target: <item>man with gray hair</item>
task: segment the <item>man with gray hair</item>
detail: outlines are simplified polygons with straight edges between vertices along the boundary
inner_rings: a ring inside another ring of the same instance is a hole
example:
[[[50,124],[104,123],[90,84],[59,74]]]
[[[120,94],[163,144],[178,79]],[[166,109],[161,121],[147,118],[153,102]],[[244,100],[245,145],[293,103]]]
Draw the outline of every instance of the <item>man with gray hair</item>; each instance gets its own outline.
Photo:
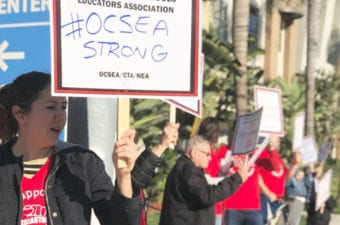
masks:
[[[201,136],[197,135],[192,137],[189,141],[184,154],[181,155],[167,177],[160,220],[160,225],[213,225],[215,220],[214,204],[233,194],[238,188],[247,178],[247,160],[237,159],[233,163],[239,168],[238,172],[231,176],[225,178],[216,185],[208,184],[204,174],[204,169],[207,167],[210,160],[210,146],[208,140]]]

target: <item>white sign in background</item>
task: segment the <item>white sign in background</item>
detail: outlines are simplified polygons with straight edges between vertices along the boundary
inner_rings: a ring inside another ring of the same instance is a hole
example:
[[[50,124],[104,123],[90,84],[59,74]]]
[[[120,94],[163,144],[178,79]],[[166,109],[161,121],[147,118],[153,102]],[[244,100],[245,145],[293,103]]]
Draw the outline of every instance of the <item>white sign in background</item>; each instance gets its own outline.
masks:
[[[316,211],[320,209],[321,207],[327,200],[331,195],[331,188],[330,190],[332,176],[333,172],[330,168],[322,177],[318,184],[317,190],[317,196],[316,200],[315,209]]]
[[[293,151],[294,151],[298,150],[301,146],[303,141],[304,135],[305,114],[304,112],[303,112],[296,114],[294,118],[294,124],[293,141]]]
[[[142,1],[137,0],[119,1],[111,1],[106,5],[92,5],[76,0],[52,0],[53,9],[51,18],[53,26],[51,30],[53,65],[52,73],[54,77],[54,92],[58,95],[109,95],[107,94],[137,96],[197,96],[197,85],[200,50],[200,30],[199,26],[200,0],[186,1]]]
[[[313,136],[312,135],[308,135],[303,138],[302,144],[300,149],[302,161],[302,164],[305,166],[311,163],[313,163],[317,161],[318,157],[318,150],[316,142]]]
[[[284,134],[283,118],[283,114],[281,94],[281,90],[276,88],[272,88],[261,86],[255,86],[254,91],[255,109],[263,108],[262,118],[260,128],[260,133],[262,136],[266,136],[270,134],[274,134],[278,135],[282,137]]]

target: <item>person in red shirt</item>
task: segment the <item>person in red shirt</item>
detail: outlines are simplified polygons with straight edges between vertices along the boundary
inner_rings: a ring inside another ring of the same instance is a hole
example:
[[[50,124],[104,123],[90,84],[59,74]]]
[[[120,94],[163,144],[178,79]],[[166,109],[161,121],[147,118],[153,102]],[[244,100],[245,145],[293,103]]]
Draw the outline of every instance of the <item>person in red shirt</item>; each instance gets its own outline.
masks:
[[[282,201],[285,194],[285,184],[286,180],[293,176],[294,172],[298,165],[301,160],[299,154],[293,154],[290,164],[289,168],[286,167],[285,163],[281,157],[279,152],[280,142],[280,137],[273,135],[270,138],[269,145],[263,150],[256,162],[256,164],[258,167],[260,176],[259,183],[261,191],[261,210],[263,215],[264,223],[266,224],[271,214],[275,217],[278,208],[282,205]],[[267,208],[270,208],[271,212],[268,212]]]
[[[224,201],[224,206],[225,212],[224,217],[224,221],[226,225],[239,225],[246,224],[259,225],[263,225],[263,220],[261,211],[260,198],[260,191],[258,182],[259,178],[258,167],[254,164],[248,168],[248,178],[235,193]],[[229,169],[229,174],[231,175],[238,171],[237,167],[234,166]]]
[[[263,221],[262,217],[260,201],[260,191],[258,182],[259,178],[259,174],[257,166],[253,163],[248,169],[248,178],[233,195],[225,199],[222,204],[224,213],[224,217],[223,222],[227,225],[239,225],[246,224],[259,225],[263,225]],[[231,156],[231,150],[230,146],[222,146],[217,153],[217,157],[220,163],[221,167],[221,173],[225,176],[229,176],[233,174],[238,171],[238,168],[232,164],[232,158],[245,157],[243,156]]]

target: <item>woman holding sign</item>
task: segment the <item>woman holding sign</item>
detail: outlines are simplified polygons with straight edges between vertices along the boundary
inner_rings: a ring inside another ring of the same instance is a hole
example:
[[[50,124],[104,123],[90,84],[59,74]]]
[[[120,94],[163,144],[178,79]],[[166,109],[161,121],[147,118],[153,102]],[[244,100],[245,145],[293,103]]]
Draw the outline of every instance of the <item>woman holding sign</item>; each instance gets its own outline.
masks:
[[[140,223],[141,206],[138,186],[133,184],[132,173],[137,157],[137,148],[134,142],[135,130],[127,130],[115,144],[115,150],[113,154],[113,163],[117,166],[117,160],[122,158],[126,163],[126,167],[122,168],[115,167],[116,177],[115,188],[105,170],[103,162],[95,153],[81,146],[59,141],[60,134],[66,122],[66,112],[67,102],[65,97],[59,97],[51,96],[51,75],[39,72],[32,72],[20,76],[11,83],[0,89],[0,138],[2,142],[0,146],[0,221],[4,224],[23,224],[28,225],[69,224],[86,225],[90,224],[92,208],[102,225],[127,225]],[[138,179],[147,182],[151,174],[146,174],[146,179]],[[145,169],[142,163],[141,169]]]

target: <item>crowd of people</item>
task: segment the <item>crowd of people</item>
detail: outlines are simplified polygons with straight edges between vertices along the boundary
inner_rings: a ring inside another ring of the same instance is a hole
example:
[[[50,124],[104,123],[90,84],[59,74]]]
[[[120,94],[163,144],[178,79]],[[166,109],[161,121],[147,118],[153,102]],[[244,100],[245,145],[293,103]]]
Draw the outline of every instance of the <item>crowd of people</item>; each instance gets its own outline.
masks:
[[[314,170],[314,162],[307,166],[302,165],[301,155],[299,151],[293,151],[288,162],[283,159],[280,154],[280,137],[271,135],[267,146],[262,150],[254,163],[249,165],[247,169],[247,178],[233,194],[215,205],[215,225],[245,225],[249,224],[260,225],[270,224],[285,225],[299,225],[303,210],[307,210],[307,225],[311,225],[322,224],[327,225],[330,221],[330,213],[336,204],[333,197],[330,197],[320,209],[315,209],[315,202],[317,194],[318,180],[320,180],[322,175],[322,164],[318,165]],[[229,177],[240,169],[234,163],[235,160],[239,160],[239,156],[232,156],[231,149],[231,142],[219,146],[217,143],[217,138],[220,134],[219,123],[217,119],[212,117],[207,117],[201,123],[198,129],[197,133],[209,139],[211,159],[205,171],[209,179],[215,176],[218,183],[220,177]],[[257,151],[255,150],[246,157],[250,158]]]
[[[318,183],[322,175],[322,163],[315,168],[313,163],[307,166],[303,166],[300,151],[293,151],[287,163],[280,155],[280,136],[270,135],[268,144],[262,149],[256,149],[248,155],[234,156],[231,151],[231,143],[218,145],[218,139],[220,135],[219,121],[212,117],[207,117],[201,122],[196,134],[189,140],[189,144],[169,174],[167,180],[161,214],[160,225],[187,224],[244,225],[299,225],[303,211],[307,210],[307,225],[328,225],[330,221],[330,213],[337,203],[332,196],[319,208],[315,208]],[[255,155],[256,151],[260,151],[254,163],[247,164],[249,158]],[[205,140],[204,148],[201,144],[196,146],[197,138]],[[235,176],[242,176],[242,181],[235,185]],[[227,181],[231,182],[228,188],[223,188]],[[221,193],[219,187],[229,192]]]
[[[92,209],[102,225],[145,225],[144,199],[142,189],[147,187],[155,172],[155,168],[161,165],[161,157],[170,145],[177,145],[179,124],[170,123],[165,126],[158,144],[138,155],[134,129],[127,130],[115,143],[113,147],[112,162],[115,167],[116,177],[114,183],[105,171],[104,164],[95,152],[80,145],[60,141],[59,137],[65,125],[67,117],[67,102],[66,97],[51,96],[51,75],[40,72],[32,72],[22,75],[0,89],[0,224],[43,225],[51,224],[80,225],[89,225]],[[318,183],[322,175],[322,166],[310,165],[304,169],[301,165],[301,157],[298,151],[292,153],[289,162],[285,162],[280,155],[280,138],[273,135],[254,163],[248,163],[256,150],[248,155],[236,156],[231,153],[231,143],[219,145],[220,129],[218,119],[208,116],[201,123],[196,134],[190,138],[186,147],[167,176],[159,225],[261,225],[269,224],[288,225],[299,225],[302,212],[306,208],[308,225],[327,225],[330,220],[330,214],[336,203],[331,196],[320,208],[315,208]],[[118,160],[125,161],[126,166],[118,166]]]

